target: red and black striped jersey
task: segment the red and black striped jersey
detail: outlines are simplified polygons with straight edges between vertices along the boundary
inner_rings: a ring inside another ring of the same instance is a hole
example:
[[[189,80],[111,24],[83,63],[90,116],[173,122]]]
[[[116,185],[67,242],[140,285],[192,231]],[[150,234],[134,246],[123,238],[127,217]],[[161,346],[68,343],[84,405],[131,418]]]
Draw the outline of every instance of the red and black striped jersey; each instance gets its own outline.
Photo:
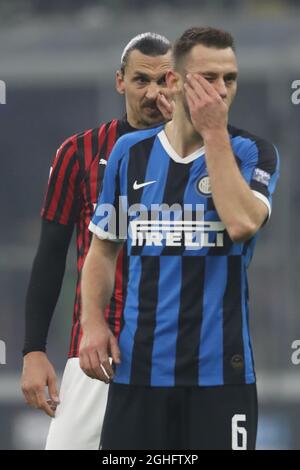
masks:
[[[80,291],[82,267],[90,246],[92,235],[88,228],[101,187],[107,160],[116,141],[120,136],[134,130],[126,120],[113,120],[96,128],[72,136],[65,141],[57,151],[50,174],[47,191],[41,214],[44,219],[66,225],[76,225],[77,255],[77,281],[69,357],[77,357],[79,353],[79,347],[82,335],[80,320],[81,316],[81,298]],[[118,336],[121,328],[123,301],[127,280],[127,263],[125,259],[126,253],[122,249],[118,261],[115,286],[113,296],[109,305],[106,310],[106,317],[114,334]]]

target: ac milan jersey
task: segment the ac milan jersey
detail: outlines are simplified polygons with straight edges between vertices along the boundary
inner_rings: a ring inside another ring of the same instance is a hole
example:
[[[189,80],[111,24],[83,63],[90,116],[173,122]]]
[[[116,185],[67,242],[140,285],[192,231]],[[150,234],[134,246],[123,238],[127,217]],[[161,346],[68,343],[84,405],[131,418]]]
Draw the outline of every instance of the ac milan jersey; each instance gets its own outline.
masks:
[[[248,321],[248,303],[247,272],[258,234],[245,242],[233,243],[215,209],[205,159],[205,147],[182,159],[170,144],[162,127],[126,135],[117,142],[112,152],[105,175],[103,189],[89,229],[99,237],[119,241],[126,239],[129,259],[128,278],[122,330],[119,339],[122,363],[116,367],[115,383],[157,386],[209,386],[239,383],[254,383],[255,375]],[[241,173],[253,192],[267,207],[270,215],[273,194],[278,176],[278,154],[273,145],[247,132],[229,126],[232,149]]]
[[[79,348],[82,332],[80,321],[81,313],[80,284],[82,267],[91,242],[91,234],[88,228],[101,187],[108,157],[117,139],[126,133],[135,130],[124,120],[114,120],[99,127],[72,136],[64,142],[57,152],[51,171],[46,196],[41,214],[43,218],[65,225],[71,224],[76,225],[77,233],[77,271],[78,271],[73,320],[69,357],[77,357],[79,353]],[[122,252],[118,260],[115,288],[111,302],[106,311],[106,317],[113,332],[118,336],[120,330],[123,301],[123,294],[127,277],[126,273],[127,267],[125,260],[126,254]]]

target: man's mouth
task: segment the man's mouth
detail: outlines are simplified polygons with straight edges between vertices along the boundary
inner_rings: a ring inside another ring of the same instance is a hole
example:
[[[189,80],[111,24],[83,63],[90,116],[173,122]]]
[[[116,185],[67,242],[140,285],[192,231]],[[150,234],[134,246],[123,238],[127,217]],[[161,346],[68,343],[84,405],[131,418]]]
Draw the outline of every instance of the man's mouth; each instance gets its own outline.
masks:
[[[153,113],[160,113],[160,112],[157,106],[155,105],[147,105],[142,108],[148,112]]]

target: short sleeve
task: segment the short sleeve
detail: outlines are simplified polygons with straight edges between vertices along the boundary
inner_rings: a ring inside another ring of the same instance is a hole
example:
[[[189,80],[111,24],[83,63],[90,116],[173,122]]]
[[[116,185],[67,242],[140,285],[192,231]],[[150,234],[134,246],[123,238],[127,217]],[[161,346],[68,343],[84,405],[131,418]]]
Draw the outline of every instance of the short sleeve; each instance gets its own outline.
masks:
[[[76,140],[73,136],[65,141],[57,151],[52,167],[51,166],[46,195],[41,213],[41,215],[44,219],[57,222],[64,225],[67,225],[75,222],[78,209],[80,178],[80,166],[78,161]]]
[[[95,211],[89,226],[89,230],[101,239],[107,239],[112,241],[121,242],[126,238],[127,228],[127,222],[124,218],[124,228],[126,224],[126,231],[121,230],[122,221],[121,208],[123,207],[120,186],[120,168],[122,163],[123,151],[122,143],[119,140],[115,145],[110,155],[105,172],[102,189],[99,195]]]
[[[279,155],[275,146],[268,142],[262,139],[258,139],[250,145],[247,155],[244,161],[243,161],[241,169],[249,184],[255,196],[261,200],[267,206],[269,215],[267,216],[270,217],[272,208],[272,196],[275,190],[279,175]]]

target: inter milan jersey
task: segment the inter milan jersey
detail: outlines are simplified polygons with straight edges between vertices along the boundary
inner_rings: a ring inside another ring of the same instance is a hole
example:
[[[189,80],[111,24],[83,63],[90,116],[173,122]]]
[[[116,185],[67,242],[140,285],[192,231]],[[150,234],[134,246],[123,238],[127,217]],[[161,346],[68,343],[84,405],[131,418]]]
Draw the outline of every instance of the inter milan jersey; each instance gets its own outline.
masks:
[[[124,120],[113,120],[98,127],[75,135],[66,140],[59,149],[55,157],[49,180],[47,193],[42,211],[42,217],[60,224],[77,226],[77,281],[69,357],[78,357],[79,349],[82,333],[80,320],[81,316],[80,284],[82,267],[91,242],[91,234],[88,229],[102,184],[104,173],[109,155],[117,139],[124,134],[135,130]],[[111,301],[106,311],[106,317],[114,334],[118,336],[120,330],[123,304],[123,292],[126,285],[127,272],[126,253],[121,252],[118,261],[114,293]]]
[[[247,271],[253,252],[257,235],[245,242],[233,243],[215,209],[205,159],[205,147],[182,159],[170,145],[162,126],[155,129],[131,133],[119,139],[112,152],[105,175],[103,188],[89,229],[100,238],[123,242],[127,238],[127,250],[129,258],[128,281],[120,336],[121,364],[117,366],[114,381],[125,384],[159,386],[208,386],[239,383],[254,383],[255,377],[252,350],[249,333]],[[229,126],[232,149],[241,173],[256,197],[263,201],[271,214],[271,199],[278,176],[278,154],[273,145],[244,131]]]

